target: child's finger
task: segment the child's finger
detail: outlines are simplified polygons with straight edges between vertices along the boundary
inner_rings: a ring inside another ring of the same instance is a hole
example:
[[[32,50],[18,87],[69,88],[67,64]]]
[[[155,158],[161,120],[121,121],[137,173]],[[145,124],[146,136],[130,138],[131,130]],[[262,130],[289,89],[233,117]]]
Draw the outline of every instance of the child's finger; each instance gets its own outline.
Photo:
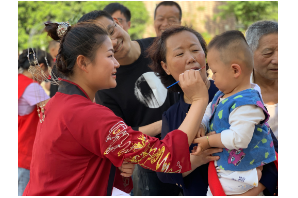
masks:
[[[192,152],[195,152],[197,150],[197,146],[194,146],[192,150]]]
[[[208,136],[216,134],[216,133],[217,132],[213,131],[208,133],[205,135],[209,135]]]
[[[201,147],[202,146],[198,146],[195,152],[190,154],[195,155],[201,154],[200,153],[202,149],[201,148]]]

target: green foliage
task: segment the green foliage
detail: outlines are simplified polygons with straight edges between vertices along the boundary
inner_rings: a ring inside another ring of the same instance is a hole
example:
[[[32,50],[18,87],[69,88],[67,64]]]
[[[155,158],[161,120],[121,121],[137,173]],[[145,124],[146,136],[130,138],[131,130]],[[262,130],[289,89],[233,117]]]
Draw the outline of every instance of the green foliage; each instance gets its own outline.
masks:
[[[68,21],[72,25],[76,23],[82,15],[94,10],[100,10],[113,1],[84,1],[86,2],[78,1],[18,1],[18,49],[21,50],[25,49],[29,47],[35,47],[39,48],[46,49],[51,38],[47,36],[44,31],[44,22],[50,21],[55,22],[63,22]],[[130,9],[132,15],[131,20],[131,27],[128,31],[130,35],[132,40],[134,40],[142,37],[146,27],[145,25],[149,18],[149,15],[147,11],[143,2],[139,1],[124,1],[120,3]]]
[[[237,23],[238,29],[241,30],[245,30],[249,27],[248,26],[257,21],[262,20],[272,20],[277,21],[278,19],[278,2],[276,1],[228,1],[222,5],[218,7],[220,11],[220,13],[215,15],[220,17],[225,18],[229,16],[235,16]]]

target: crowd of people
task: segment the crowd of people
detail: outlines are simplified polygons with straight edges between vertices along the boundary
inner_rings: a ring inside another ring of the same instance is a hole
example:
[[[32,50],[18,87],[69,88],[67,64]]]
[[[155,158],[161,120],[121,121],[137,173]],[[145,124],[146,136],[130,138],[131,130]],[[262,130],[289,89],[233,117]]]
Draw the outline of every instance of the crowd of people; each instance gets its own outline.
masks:
[[[154,13],[154,26],[157,37],[145,38],[132,41],[128,33],[131,23],[131,14],[129,9],[119,3],[111,3],[102,10],[96,10],[83,15],[76,24],[46,22],[45,30],[52,39],[47,52],[35,49],[26,49],[19,55],[18,94],[18,195],[30,196],[61,195],[117,195],[115,191],[137,196],[156,196],[269,195],[277,195],[278,189],[277,159],[278,155],[278,23],[273,21],[257,21],[249,26],[245,33],[235,30],[228,31],[216,36],[207,44],[202,35],[193,28],[181,26],[182,10],[175,1],[162,1],[156,7]],[[53,83],[56,79],[48,80],[47,87],[50,91],[49,97],[39,84],[50,76],[59,76],[59,85]],[[212,71],[212,77],[208,77],[207,69]]]

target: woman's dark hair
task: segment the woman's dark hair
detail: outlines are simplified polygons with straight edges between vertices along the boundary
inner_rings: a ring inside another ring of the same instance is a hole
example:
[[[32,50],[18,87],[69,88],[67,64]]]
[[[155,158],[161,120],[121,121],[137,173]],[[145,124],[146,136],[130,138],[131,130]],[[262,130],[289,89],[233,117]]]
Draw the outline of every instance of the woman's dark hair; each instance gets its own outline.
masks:
[[[161,61],[165,62],[166,64],[166,41],[169,37],[174,35],[183,31],[187,31],[193,33],[198,39],[205,53],[205,58],[207,55],[207,47],[206,43],[201,34],[191,28],[184,26],[174,26],[176,27],[171,27],[165,30],[161,35],[161,36],[156,38],[151,46],[146,50],[148,54],[148,58],[149,56],[152,60],[152,62],[149,66],[155,73],[156,75],[160,77],[162,84],[166,87],[176,82],[176,80],[171,76],[173,75],[168,75],[164,70],[161,65]],[[176,92],[182,92],[182,90],[178,84],[176,84],[168,89],[169,91]],[[206,72],[209,68],[207,64],[206,63]]]
[[[27,54],[28,56],[28,49],[23,50],[21,54],[19,55],[18,64],[18,68],[21,68],[25,70],[29,70],[27,69],[31,66],[29,65],[35,66],[34,61],[34,53],[36,58],[39,64],[43,63],[47,69],[48,65],[51,66],[53,61],[51,55],[48,53],[42,50],[38,50],[34,48],[29,48],[29,60],[28,59]],[[45,60],[45,56],[46,58],[48,60]],[[30,63],[29,61],[30,60]]]
[[[62,75],[68,77],[72,75],[74,66],[79,55],[83,55],[93,61],[97,50],[108,37],[108,33],[102,28],[95,24],[95,21],[88,22],[83,22],[79,23],[74,26],[68,26],[67,30],[62,38],[59,38],[57,34],[57,29],[60,24],[54,23],[47,23],[45,29],[45,30],[52,39],[57,40],[61,40],[59,49],[56,60],[56,64],[58,71],[62,73]]]

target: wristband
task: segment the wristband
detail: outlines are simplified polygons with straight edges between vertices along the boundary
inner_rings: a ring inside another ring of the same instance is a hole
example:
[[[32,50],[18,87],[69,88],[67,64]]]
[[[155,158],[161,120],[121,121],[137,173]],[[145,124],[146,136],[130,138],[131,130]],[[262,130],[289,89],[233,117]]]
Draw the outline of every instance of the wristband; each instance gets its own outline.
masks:
[[[209,136],[206,136],[208,142],[209,148],[211,147],[209,141],[208,137],[209,139]]]

